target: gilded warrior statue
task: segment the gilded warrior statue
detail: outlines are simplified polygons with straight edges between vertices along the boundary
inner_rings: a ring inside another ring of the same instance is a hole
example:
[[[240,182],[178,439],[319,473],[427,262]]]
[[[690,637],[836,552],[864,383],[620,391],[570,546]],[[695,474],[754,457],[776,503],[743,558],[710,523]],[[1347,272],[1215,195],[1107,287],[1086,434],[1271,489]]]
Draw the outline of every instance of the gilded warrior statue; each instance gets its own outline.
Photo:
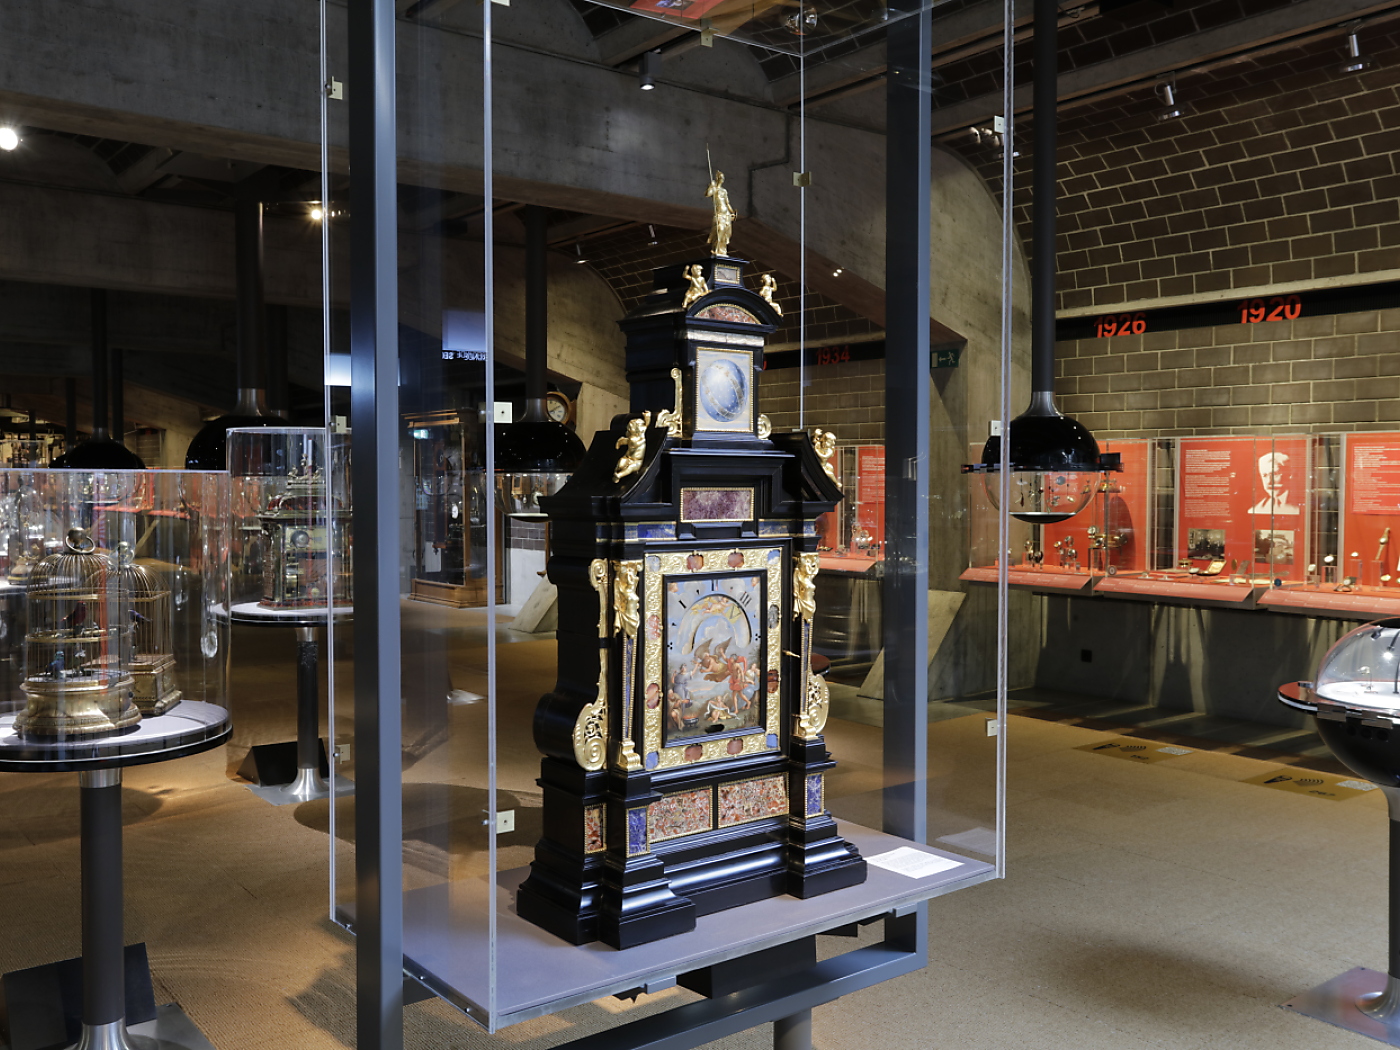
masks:
[[[713,255],[725,257],[728,253],[733,221],[737,214],[731,206],[727,191],[723,188],[724,178],[723,172],[716,171],[707,189],[706,196],[714,199],[714,213],[709,242]]]

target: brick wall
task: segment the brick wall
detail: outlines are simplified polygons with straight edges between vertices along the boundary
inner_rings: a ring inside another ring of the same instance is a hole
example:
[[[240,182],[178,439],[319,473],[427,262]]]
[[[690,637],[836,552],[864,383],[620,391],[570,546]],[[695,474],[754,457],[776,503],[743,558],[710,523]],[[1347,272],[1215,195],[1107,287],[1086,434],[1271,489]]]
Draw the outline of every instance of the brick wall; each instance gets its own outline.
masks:
[[[1342,74],[1343,35],[1202,72],[1182,72],[1177,94],[1192,110],[1180,119],[1158,123],[1154,115],[1161,102],[1149,87],[1088,105],[1066,104],[1060,118],[1058,280],[1059,310],[1080,310],[1167,298],[1223,296],[1236,289],[1291,283],[1351,282],[1400,267],[1400,92],[1400,21],[1364,26],[1359,39],[1376,65],[1360,74]],[[1023,240],[1029,244],[1030,156],[1017,160],[1015,204]],[[955,140],[999,191],[1000,163],[986,150]],[[1028,142],[1033,131],[1029,122],[1017,124],[1018,142]]]
[[[884,360],[866,360],[808,368],[807,375],[811,381],[806,390],[804,423],[807,429],[819,428],[833,432],[839,443],[884,442]],[[769,416],[775,430],[790,430],[798,428],[799,371],[796,367],[760,372],[759,391],[759,411]]]
[[[1058,306],[1061,314],[1141,309],[1162,302],[1228,300],[1241,292],[1356,284],[1400,275],[1400,20],[1362,26],[1361,47],[1375,65],[1359,74],[1342,74],[1343,34],[1178,78],[1179,97],[1192,108],[1181,120],[1156,121],[1160,100],[1148,89],[1061,110],[1059,166]],[[1372,429],[1400,427],[1400,309],[1059,343],[1056,388],[1061,406],[1103,437]],[[1025,244],[1030,241],[1029,161],[1017,160],[1016,219]],[[963,146],[998,191],[1000,164],[988,152]],[[1018,141],[1028,142],[1032,128],[1017,124]]]
[[[1164,436],[1258,432],[1271,427],[1296,432],[1381,429],[1400,427],[1400,308],[1396,309],[1307,317],[1296,320],[1162,332],[1105,340],[1093,339],[1059,342],[1057,390],[1061,409],[1077,418],[1099,437]]]

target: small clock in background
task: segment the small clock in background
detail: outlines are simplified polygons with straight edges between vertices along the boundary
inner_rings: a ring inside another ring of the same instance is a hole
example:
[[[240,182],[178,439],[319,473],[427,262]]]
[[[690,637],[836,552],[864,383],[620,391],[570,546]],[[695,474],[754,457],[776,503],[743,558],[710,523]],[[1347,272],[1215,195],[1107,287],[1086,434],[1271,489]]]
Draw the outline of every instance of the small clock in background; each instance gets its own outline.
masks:
[[[548,391],[545,396],[545,407],[550,419],[561,424],[569,425],[574,422],[576,411],[576,403],[560,391]]]

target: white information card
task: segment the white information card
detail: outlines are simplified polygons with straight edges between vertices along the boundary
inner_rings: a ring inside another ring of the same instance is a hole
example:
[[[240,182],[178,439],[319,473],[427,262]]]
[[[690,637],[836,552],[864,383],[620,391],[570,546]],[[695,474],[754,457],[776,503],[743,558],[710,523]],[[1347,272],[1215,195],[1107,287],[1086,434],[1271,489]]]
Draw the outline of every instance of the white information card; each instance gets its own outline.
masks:
[[[960,866],[960,861],[941,856],[930,854],[908,847],[900,847],[885,853],[865,858],[867,863],[911,878],[924,878]]]

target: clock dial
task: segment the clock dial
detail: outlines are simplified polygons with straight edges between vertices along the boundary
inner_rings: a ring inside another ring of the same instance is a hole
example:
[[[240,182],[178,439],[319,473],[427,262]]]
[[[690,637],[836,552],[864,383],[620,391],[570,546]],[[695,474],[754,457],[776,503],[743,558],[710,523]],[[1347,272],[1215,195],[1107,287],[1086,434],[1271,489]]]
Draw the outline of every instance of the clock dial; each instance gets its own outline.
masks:
[[[705,348],[696,351],[696,428],[700,430],[714,430],[735,431],[752,429],[753,421],[751,380],[752,356],[745,352],[711,349]]]
[[[550,419],[559,423],[569,423],[573,413],[573,404],[567,396],[557,391],[549,391],[545,397],[545,405],[547,413]]]
[[[765,630],[763,573],[748,573],[715,577],[674,577],[667,580],[665,609],[666,667],[665,733],[668,744],[694,737],[755,729],[761,724],[763,703],[762,689]]]

